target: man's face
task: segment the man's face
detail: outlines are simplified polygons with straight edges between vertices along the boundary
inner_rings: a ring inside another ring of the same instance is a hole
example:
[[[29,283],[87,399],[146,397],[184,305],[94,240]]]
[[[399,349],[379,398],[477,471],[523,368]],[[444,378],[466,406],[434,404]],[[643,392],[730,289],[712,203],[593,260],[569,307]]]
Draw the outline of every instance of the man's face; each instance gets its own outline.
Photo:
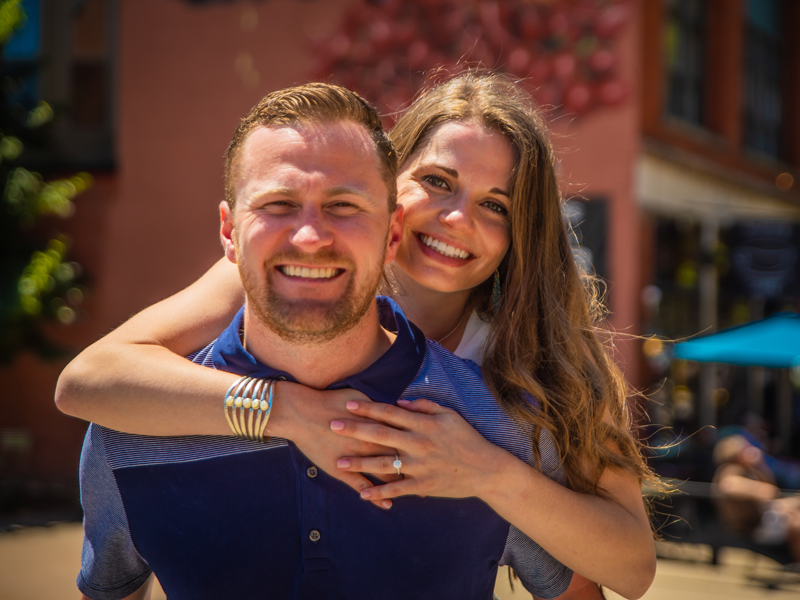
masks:
[[[375,146],[364,128],[350,121],[259,128],[251,132],[240,149],[232,178],[236,202],[232,213],[225,201],[220,205],[222,218],[221,234],[228,258],[238,264],[250,309],[265,326],[289,341],[305,343],[329,340],[353,327],[370,307],[385,263],[392,260],[400,237],[402,209],[390,215],[387,203],[387,189],[380,173]]]

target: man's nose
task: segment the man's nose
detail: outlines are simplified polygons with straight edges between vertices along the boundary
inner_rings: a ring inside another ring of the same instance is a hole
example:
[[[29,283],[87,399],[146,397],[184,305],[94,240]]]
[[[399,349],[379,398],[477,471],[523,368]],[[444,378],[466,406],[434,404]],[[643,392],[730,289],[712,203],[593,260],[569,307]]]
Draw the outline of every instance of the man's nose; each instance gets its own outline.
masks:
[[[325,222],[324,216],[317,210],[304,210],[301,215],[301,219],[291,238],[291,242],[297,247],[307,253],[312,253],[323,247],[330,245],[333,241],[333,237],[331,232]]]

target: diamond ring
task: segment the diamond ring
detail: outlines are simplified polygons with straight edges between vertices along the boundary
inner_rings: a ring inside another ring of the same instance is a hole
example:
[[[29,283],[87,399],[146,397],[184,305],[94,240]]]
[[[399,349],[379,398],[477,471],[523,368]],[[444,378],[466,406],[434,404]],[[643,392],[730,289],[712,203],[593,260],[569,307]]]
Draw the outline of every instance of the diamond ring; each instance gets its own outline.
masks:
[[[402,462],[397,454],[396,456],[395,454],[395,460],[392,465],[395,468],[398,475],[401,475]]]

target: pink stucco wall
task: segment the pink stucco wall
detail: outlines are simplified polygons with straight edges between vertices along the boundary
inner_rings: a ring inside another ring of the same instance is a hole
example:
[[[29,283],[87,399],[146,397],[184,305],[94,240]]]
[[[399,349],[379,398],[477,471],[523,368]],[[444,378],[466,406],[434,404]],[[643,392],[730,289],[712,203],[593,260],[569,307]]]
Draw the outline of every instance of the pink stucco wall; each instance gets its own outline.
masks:
[[[553,124],[554,142],[560,150],[562,188],[565,195],[581,195],[588,198],[601,197],[608,200],[608,266],[611,328],[622,334],[616,340],[617,359],[634,385],[640,385],[639,377],[638,342],[626,338],[626,334],[639,334],[639,302],[643,271],[641,246],[642,226],[634,185],[635,165],[641,149],[640,106],[640,36],[638,3],[632,2],[633,16],[619,38],[620,78],[630,86],[630,95],[621,105],[598,110],[578,119],[559,118]]]

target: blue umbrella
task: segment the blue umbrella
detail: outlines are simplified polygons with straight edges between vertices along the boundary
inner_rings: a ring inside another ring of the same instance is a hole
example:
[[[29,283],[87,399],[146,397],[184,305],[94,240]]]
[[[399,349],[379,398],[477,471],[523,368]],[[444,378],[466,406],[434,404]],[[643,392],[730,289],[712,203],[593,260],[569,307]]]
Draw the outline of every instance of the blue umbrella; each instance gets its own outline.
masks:
[[[800,314],[791,312],[782,312],[760,320],[723,330],[719,332],[678,344],[675,348],[675,354],[677,358],[701,362],[713,362],[747,366],[760,366],[774,368],[796,368],[800,366]]]

